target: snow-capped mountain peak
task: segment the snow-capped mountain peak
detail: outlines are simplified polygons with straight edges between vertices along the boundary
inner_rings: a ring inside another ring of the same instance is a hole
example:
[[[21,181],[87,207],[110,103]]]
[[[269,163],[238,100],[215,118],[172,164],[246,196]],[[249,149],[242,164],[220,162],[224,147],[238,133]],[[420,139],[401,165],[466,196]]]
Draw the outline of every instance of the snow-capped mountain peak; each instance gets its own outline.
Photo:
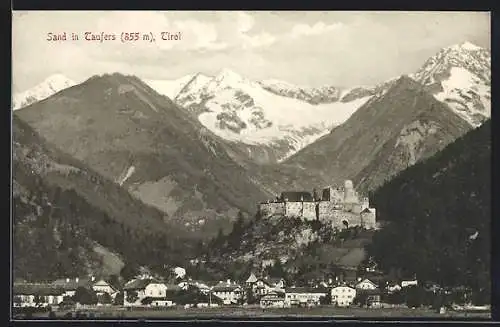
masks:
[[[18,93],[13,95],[13,109],[16,110],[22,108],[31,104],[42,100],[62,90],[70,87],[75,85],[76,83],[72,80],[61,74],[53,74],[34,87],[23,92]]]
[[[463,43],[444,48],[435,55],[428,59],[421,68],[415,73],[409,76],[426,86],[436,99],[446,103],[459,115],[473,126],[478,126],[486,119],[491,116],[491,54],[489,50],[475,45],[469,42],[463,42]]]
[[[454,47],[456,49],[460,48],[461,49],[472,51],[474,51],[483,49],[485,49],[472,43],[468,41],[466,41],[462,43],[457,45],[451,46]]]
[[[171,98],[175,101],[178,102],[186,103],[194,100],[192,95],[198,92],[208,84],[214,77],[207,76],[201,73],[196,73],[189,81],[180,88],[176,95]],[[158,93],[162,93],[162,91],[157,89]]]
[[[149,80],[147,79],[143,81],[159,93],[164,95],[173,100],[177,94],[181,91],[183,87],[193,80],[196,74],[191,74],[179,78],[175,80]]]
[[[219,82],[224,81],[227,83],[236,83],[241,81],[245,79],[239,74],[227,68],[223,68],[219,72],[214,79],[214,80]]]

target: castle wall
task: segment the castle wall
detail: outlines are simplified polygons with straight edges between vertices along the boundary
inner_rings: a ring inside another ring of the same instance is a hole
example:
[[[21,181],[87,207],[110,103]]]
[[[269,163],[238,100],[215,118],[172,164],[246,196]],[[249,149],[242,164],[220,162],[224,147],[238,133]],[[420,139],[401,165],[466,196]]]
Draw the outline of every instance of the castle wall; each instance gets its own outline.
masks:
[[[342,221],[345,220],[347,221],[349,226],[351,227],[359,225],[360,226],[362,225],[362,221],[360,213],[345,211],[342,206],[335,205],[334,203],[325,201],[319,203],[320,217],[320,221],[331,224],[333,228],[337,228],[341,229],[346,227],[345,226]],[[358,211],[361,207],[361,205],[358,205]]]
[[[354,189],[351,181],[346,181],[343,188],[338,188],[330,187],[323,190],[322,195],[323,201],[313,202],[278,202],[260,203],[259,209],[263,216],[267,216],[280,215],[289,217],[300,218],[304,220],[316,220],[317,218],[324,223],[331,224],[333,228],[345,228],[343,221],[347,221],[349,227],[362,226],[368,229],[377,228],[376,215],[376,210],[370,206],[368,197],[361,197]]]
[[[314,202],[304,202],[303,213],[303,218],[306,220],[316,220],[316,203]]]
[[[284,203],[276,202],[271,202],[269,203],[261,203],[259,206],[259,210],[263,216],[282,215],[284,214],[285,210],[285,208]]]
[[[361,215],[341,210],[336,210],[334,211],[333,212],[333,216],[331,221],[333,229],[334,228],[342,229],[346,227],[345,226],[343,222],[344,220],[347,221],[349,227],[359,226],[363,226],[362,225]]]
[[[285,214],[287,217],[291,217],[295,218],[297,217],[301,217],[301,211],[302,207],[301,202],[287,202],[285,203],[286,207]]]
[[[364,227],[368,229],[374,229],[377,227],[376,220],[376,209],[372,208],[369,208],[370,212],[363,212],[361,215],[361,219]]]
[[[289,217],[298,217],[303,218],[307,220],[316,220],[315,202],[286,202],[286,210],[285,215]]]
[[[323,200],[324,201],[328,201],[336,203],[342,203],[344,200],[344,191],[336,188],[330,187],[326,189],[325,189],[323,193],[325,197]]]
[[[319,220],[325,223],[329,222],[333,219],[335,210],[338,210],[339,206],[332,202],[324,201],[322,201],[318,203],[319,209]]]
[[[351,208],[351,212],[358,215],[363,211],[363,207],[361,203],[357,203],[353,204]]]

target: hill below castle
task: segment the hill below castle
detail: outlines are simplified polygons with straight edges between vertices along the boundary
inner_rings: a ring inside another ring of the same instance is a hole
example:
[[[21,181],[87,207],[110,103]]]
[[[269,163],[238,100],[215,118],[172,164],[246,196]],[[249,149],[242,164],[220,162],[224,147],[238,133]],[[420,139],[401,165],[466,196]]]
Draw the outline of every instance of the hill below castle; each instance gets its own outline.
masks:
[[[218,236],[206,243],[198,259],[198,263],[188,268],[188,274],[194,278],[230,278],[234,280],[245,280],[251,272],[277,277],[285,278],[291,283],[304,286],[315,281],[325,280],[339,276],[347,270],[356,271],[366,258],[364,247],[369,243],[374,232],[357,227],[340,230],[332,228],[331,224],[323,223],[319,221],[305,221],[301,219],[283,216],[271,218],[260,217],[257,213],[255,218],[245,222],[242,218],[236,220],[230,233],[226,234],[220,232]]]

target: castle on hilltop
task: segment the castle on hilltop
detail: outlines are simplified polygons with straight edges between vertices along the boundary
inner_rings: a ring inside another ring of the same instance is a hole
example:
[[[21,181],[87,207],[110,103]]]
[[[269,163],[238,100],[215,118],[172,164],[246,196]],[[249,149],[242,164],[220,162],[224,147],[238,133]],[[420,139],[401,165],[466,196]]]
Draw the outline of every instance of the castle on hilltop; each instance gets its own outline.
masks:
[[[318,220],[324,223],[330,223],[332,227],[341,229],[349,227],[360,226],[368,229],[372,229],[376,228],[376,209],[370,207],[369,201],[368,197],[360,197],[353,187],[353,182],[347,179],[342,187],[328,187],[322,190],[321,195],[317,191],[309,192],[299,192],[295,191],[287,192],[282,192],[280,196],[273,201],[263,202],[259,204],[259,212],[263,217],[280,216],[295,217],[310,221],[314,220]]]

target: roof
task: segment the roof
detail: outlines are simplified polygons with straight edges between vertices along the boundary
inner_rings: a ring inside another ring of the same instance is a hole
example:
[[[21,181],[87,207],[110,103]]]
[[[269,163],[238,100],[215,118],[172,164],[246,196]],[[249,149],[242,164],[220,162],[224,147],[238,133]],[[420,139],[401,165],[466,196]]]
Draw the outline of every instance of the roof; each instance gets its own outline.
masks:
[[[260,300],[282,300],[284,299],[283,296],[281,296],[277,294],[268,294],[260,298]]]
[[[285,295],[285,291],[283,290],[277,289],[272,291],[268,293],[266,294],[268,295],[283,296]]]
[[[257,281],[257,278],[254,273],[251,273],[247,280],[245,281],[248,283],[253,283]]]
[[[230,292],[236,290],[237,288],[241,288],[239,285],[235,284],[220,283],[216,285],[212,288],[213,293],[214,292]]]
[[[34,283],[14,283],[13,288],[13,293],[16,295],[61,295],[64,293],[64,289],[55,286],[50,284]]]
[[[371,284],[376,287],[377,287],[377,284],[376,284],[370,280],[368,279],[363,279],[363,280],[356,284],[356,286],[362,283],[366,283],[367,282]]]
[[[85,279],[87,278],[81,279],[79,278],[77,282],[76,279],[68,279],[70,280],[64,279],[59,279],[52,282],[52,286],[59,287],[67,291],[70,290],[75,290],[80,287],[84,287],[87,288],[91,287],[92,283],[93,282],[89,279]]]
[[[365,208],[365,209],[360,212],[362,213],[372,213],[374,209],[372,208]]]
[[[270,283],[275,284],[279,283],[284,280],[283,278],[279,278],[269,277],[270,278],[266,278],[265,281],[270,282]]]
[[[105,279],[100,279],[100,280],[94,283],[93,286],[107,286],[111,287],[115,291],[119,289],[118,287],[109,281],[103,280]]]
[[[302,191],[287,191],[281,193],[281,200],[291,202],[302,202],[300,201],[308,202],[312,202],[314,201],[312,196],[310,192]]]
[[[181,289],[181,287],[177,285],[173,284],[165,284],[166,288],[167,286],[167,291],[180,291]]]
[[[100,280],[95,283],[94,282],[94,286],[107,286],[109,285],[110,287],[110,284],[104,280],[100,279],[102,280]]]
[[[344,288],[348,288],[354,290],[355,290],[355,288],[348,285],[339,285],[334,287],[331,289]]]
[[[136,280],[132,280],[125,284],[124,288],[122,289],[127,290],[133,290],[142,289],[146,288],[149,284],[154,283],[160,283],[159,281],[152,279],[134,279]]]
[[[325,288],[321,288],[303,287],[289,287],[291,288],[286,288],[285,291],[287,293],[328,293],[328,292]]]

